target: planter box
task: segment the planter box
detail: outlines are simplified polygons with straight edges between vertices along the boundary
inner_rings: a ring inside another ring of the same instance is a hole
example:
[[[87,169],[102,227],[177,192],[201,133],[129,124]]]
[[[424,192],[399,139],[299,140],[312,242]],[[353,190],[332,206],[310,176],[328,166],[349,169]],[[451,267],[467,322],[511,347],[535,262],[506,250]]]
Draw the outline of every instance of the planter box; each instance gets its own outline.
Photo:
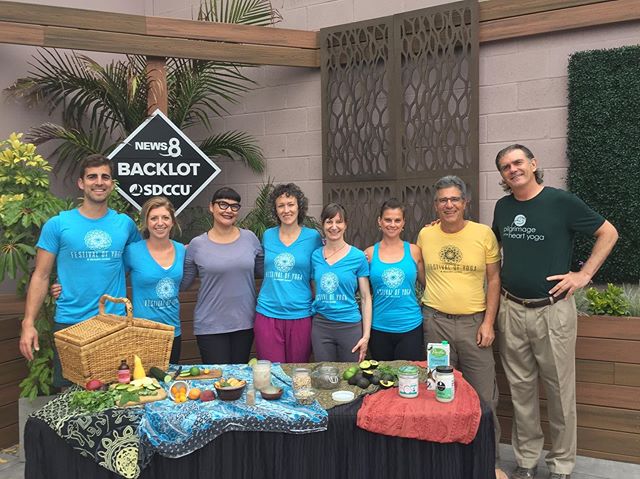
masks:
[[[578,336],[576,346],[576,384],[578,424],[578,454],[593,457],[640,464],[640,317],[578,316]],[[502,438],[504,442],[510,442],[512,409],[508,385],[498,359],[497,371],[501,396],[498,413],[502,428]],[[541,387],[541,413],[545,435],[548,431],[545,394]]]

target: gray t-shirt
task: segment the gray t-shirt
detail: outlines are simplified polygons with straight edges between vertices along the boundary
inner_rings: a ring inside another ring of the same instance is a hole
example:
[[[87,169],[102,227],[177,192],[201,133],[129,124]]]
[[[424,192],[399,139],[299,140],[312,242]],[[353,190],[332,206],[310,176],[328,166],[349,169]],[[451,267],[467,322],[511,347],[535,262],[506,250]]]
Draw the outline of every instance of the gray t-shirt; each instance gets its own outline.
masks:
[[[196,237],[189,243],[186,254],[181,289],[189,288],[197,274],[201,281],[194,313],[194,335],[227,333],[252,328],[255,316],[256,297],[255,284],[255,272],[263,262],[263,252],[259,241],[253,232],[240,228],[240,237],[232,243],[222,244],[211,241],[206,233]]]

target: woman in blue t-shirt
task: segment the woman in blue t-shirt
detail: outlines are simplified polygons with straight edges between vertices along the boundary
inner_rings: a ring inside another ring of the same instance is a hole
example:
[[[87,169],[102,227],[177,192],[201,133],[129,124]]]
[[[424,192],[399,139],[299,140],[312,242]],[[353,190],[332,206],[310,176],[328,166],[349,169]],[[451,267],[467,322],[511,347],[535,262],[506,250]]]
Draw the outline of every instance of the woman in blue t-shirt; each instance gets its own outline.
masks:
[[[308,207],[308,199],[296,184],[291,183],[276,185],[268,199],[279,226],[266,230],[262,239],[264,253],[264,277],[257,301],[254,329],[257,357],[275,362],[304,363],[309,361],[311,350],[312,303],[311,278],[311,254],[322,245],[320,234],[315,230],[302,226]]]
[[[316,292],[313,307],[315,314],[312,329],[312,344],[315,361],[339,361],[343,362],[362,361],[366,354],[370,335],[372,304],[368,278],[369,274],[369,267],[366,257],[362,251],[346,243],[344,236],[347,226],[346,212],[340,204],[332,203],[325,206],[321,214],[321,221],[326,242],[324,247],[318,248],[312,255],[313,278]],[[356,300],[356,294],[359,290],[360,296],[360,310]]]
[[[416,280],[424,287],[425,276],[423,260],[420,248],[401,239],[401,235],[405,225],[404,205],[394,197],[383,203],[377,222],[382,233],[381,241],[366,249],[365,253],[370,263],[370,277],[373,299],[373,316],[370,343],[371,357],[378,360],[423,360],[425,356],[421,310],[415,292]]]
[[[159,196],[151,198],[142,205],[141,214],[142,232],[143,240],[129,245],[124,252],[124,262],[126,270],[130,272],[132,291],[134,316],[149,319],[175,327],[170,363],[179,363],[181,348],[181,338],[179,292],[179,287],[182,280],[186,246],[170,239],[174,229],[179,229],[175,216],[175,209],[167,198]]]

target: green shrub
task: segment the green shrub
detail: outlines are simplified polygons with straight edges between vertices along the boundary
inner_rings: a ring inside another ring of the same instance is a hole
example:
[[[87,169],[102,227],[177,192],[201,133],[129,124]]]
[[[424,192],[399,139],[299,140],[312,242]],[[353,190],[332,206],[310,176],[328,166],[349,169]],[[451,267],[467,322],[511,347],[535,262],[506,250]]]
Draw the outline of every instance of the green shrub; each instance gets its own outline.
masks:
[[[629,300],[625,297],[623,288],[614,285],[609,283],[605,289],[601,291],[593,287],[589,288],[586,292],[586,298],[588,301],[588,309],[589,313],[596,315],[625,316],[630,316],[630,305]]]
[[[640,45],[614,49],[578,52],[571,56],[568,69],[569,112],[568,119],[568,147],[567,152],[569,161],[568,188],[615,225],[621,235],[613,252],[604,264],[596,277],[599,282],[637,283],[640,276],[640,250],[637,246],[640,235],[640,174],[640,82]],[[593,243],[593,238],[577,238],[574,256],[574,268],[589,256]]]

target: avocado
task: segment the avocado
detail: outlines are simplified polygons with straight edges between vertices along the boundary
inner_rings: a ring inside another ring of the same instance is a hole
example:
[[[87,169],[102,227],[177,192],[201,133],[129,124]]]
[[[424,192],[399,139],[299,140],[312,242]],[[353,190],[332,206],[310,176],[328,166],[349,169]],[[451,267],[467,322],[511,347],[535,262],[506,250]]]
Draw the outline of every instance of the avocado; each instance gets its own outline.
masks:
[[[364,377],[357,381],[357,386],[362,389],[366,389],[369,387],[370,383],[370,382],[366,377],[365,379]]]
[[[358,371],[353,377],[357,378],[356,379],[356,381],[362,379],[364,376],[362,371]]]
[[[363,370],[369,369],[371,366],[370,362],[367,360],[363,360],[365,361],[360,362],[359,367]]]
[[[379,366],[379,362],[373,359],[369,361],[371,370],[372,369],[376,369]]]
[[[377,375],[373,375],[371,378],[371,384],[378,386],[380,383],[380,377]]]
[[[380,387],[384,389],[386,389],[390,388],[394,386],[394,382],[392,381],[381,380],[380,383]]]
[[[348,379],[348,384],[354,386],[356,386],[358,382],[358,377],[357,379],[355,375]]]
[[[370,380],[373,376],[373,371],[369,369],[362,371],[364,377]]]
[[[395,379],[394,376],[388,373],[385,373],[381,375],[381,380],[394,382]]]

